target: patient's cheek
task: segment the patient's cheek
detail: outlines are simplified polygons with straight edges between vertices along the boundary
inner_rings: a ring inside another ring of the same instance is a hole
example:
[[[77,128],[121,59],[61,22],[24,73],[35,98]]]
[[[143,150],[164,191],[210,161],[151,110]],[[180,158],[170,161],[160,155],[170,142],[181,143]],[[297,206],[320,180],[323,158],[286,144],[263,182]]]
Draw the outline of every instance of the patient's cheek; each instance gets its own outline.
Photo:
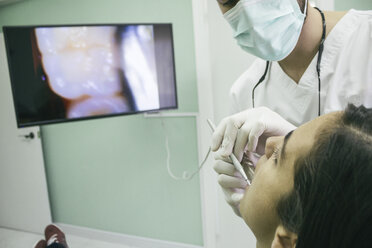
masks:
[[[267,161],[266,156],[262,156],[258,161],[256,164],[256,166],[254,169],[254,176],[252,181],[252,185],[248,187],[247,188],[244,195],[243,199],[241,200],[240,207],[240,212],[243,218],[244,220],[245,218],[243,217],[248,215],[247,214],[249,211],[249,202],[252,194],[250,193],[249,195],[248,191],[255,191],[255,181],[260,180],[255,178],[256,175],[260,169],[263,163],[264,163]],[[244,155],[243,157],[243,162],[244,160]]]
[[[247,214],[249,210],[248,208],[247,201],[248,200],[247,197],[247,193],[248,189],[247,188],[242,199],[239,205],[239,209],[241,214],[241,216],[244,220],[245,222],[247,218],[248,217]]]
[[[256,174],[260,171],[262,167],[267,161],[267,157],[264,155],[263,156],[262,155],[256,164],[255,173]]]

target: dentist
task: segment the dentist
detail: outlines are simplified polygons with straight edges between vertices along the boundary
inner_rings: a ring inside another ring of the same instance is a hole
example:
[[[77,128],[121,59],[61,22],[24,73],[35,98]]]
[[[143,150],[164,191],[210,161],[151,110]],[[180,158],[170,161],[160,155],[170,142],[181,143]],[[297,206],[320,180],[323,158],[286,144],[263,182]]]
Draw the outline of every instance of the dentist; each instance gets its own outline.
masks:
[[[226,200],[232,207],[235,213],[240,216],[239,205],[247,186],[244,180],[238,176],[228,157],[233,152],[244,165],[254,165],[263,152],[267,138],[271,136],[284,135],[298,126],[319,116],[330,112],[344,109],[348,103],[372,107],[372,11],[363,11],[351,10],[346,12],[322,11],[309,5],[306,0],[217,0],[224,17],[231,27],[238,45],[245,51],[258,57],[249,69],[243,73],[233,85],[230,92],[233,113],[239,113],[222,120],[214,133],[212,141],[212,150],[216,151],[216,160],[214,168],[219,175],[219,182],[226,196]]]

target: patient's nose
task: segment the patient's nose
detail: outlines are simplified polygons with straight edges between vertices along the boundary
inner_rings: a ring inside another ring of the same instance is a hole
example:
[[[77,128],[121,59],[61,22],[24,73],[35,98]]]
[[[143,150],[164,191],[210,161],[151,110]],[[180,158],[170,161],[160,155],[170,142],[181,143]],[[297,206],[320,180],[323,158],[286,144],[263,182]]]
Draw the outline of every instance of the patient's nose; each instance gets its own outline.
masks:
[[[270,158],[276,148],[278,148],[279,145],[283,138],[283,136],[274,136],[276,137],[271,137],[267,139],[265,147],[265,155],[267,158],[268,159]]]

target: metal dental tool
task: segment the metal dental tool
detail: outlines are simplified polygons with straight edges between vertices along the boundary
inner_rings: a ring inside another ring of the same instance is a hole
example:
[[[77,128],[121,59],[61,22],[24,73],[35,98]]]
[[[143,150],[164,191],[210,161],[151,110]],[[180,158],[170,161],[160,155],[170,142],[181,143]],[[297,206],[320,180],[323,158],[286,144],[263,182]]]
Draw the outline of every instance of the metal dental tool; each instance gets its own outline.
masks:
[[[251,183],[246,174],[242,166],[233,153],[232,152],[229,156],[232,161],[234,166],[238,172],[242,175],[244,179],[250,187]],[[215,131],[215,126],[212,122],[211,120],[207,119],[207,121],[209,125],[213,132]]]

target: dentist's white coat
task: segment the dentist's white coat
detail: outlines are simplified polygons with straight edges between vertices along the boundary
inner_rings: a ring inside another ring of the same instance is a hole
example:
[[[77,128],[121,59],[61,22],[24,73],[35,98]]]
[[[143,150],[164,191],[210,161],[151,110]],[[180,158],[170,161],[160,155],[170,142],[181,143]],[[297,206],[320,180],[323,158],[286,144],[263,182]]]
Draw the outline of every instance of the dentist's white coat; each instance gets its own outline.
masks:
[[[321,114],[344,109],[348,102],[357,105],[363,104],[367,107],[372,107],[372,11],[362,11],[350,10],[336,25],[325,40],[320,72],[321,82]],[[318,81],[316,69],[316,65],[318,54],[316,54],[298,84],[285,74],[277,62],[272,62],[265,79],[255,90],[255,107],[265,106],[278,113],[285,119],[293,124],[298,126],[318,116]],[[264,73],[266,61],[258,58],[249,69],[241,75],[231,88],[232,112],[235,113],[252,107],[252,89]]]

